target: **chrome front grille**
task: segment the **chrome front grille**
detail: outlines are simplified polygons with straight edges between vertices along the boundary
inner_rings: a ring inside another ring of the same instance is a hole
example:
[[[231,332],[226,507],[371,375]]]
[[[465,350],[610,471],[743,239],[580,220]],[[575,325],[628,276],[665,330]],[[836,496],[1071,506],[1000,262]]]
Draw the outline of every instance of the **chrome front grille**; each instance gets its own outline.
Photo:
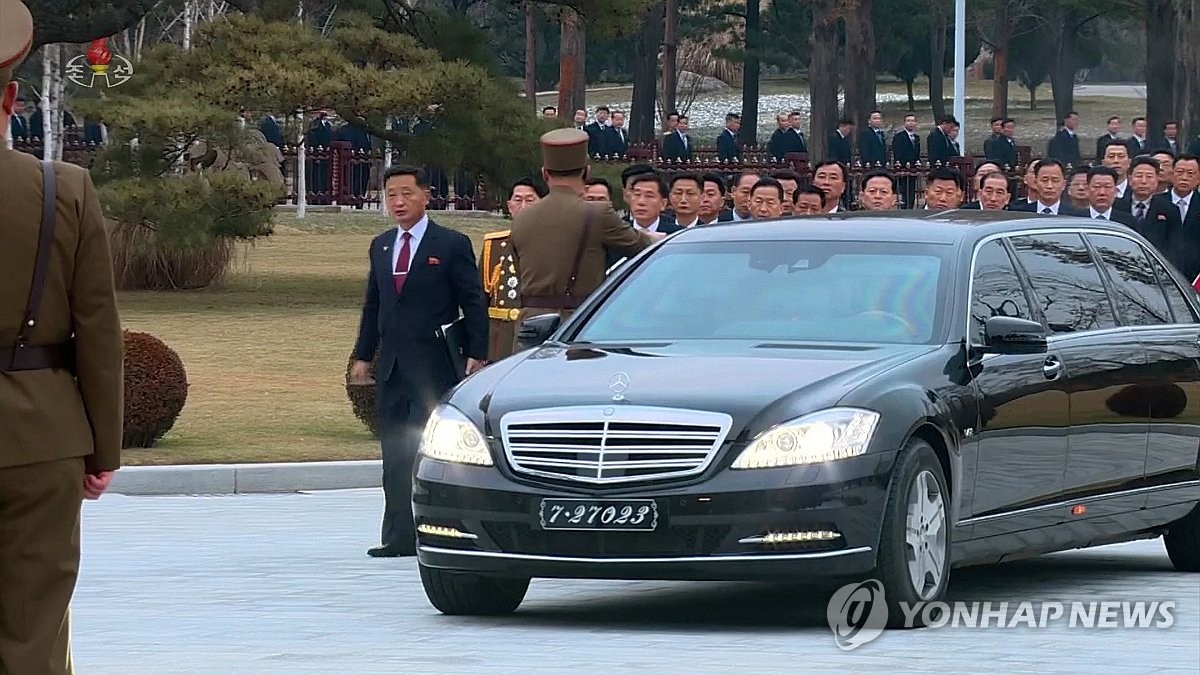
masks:
[[[595,484],[614,484],[682,477],[701,473],[706,469],[730,431],[733,418],[723,413],[642,406],[604,405],[539,409],[509,413],[501,418],[501,433],[505,454],[513,470],[528,475],[557,480]]]

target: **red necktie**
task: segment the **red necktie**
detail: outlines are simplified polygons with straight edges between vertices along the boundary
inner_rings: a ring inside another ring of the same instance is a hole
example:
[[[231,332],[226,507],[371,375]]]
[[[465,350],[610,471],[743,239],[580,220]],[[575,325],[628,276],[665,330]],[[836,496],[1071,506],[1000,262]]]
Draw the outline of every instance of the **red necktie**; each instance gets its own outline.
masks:
[[[410,241],[412,235],[408,232],[404,232],[401,236],[403,241],[398,256],[393,277],[395,290],[398,296],[400,294],[405,283],[410,263]]]

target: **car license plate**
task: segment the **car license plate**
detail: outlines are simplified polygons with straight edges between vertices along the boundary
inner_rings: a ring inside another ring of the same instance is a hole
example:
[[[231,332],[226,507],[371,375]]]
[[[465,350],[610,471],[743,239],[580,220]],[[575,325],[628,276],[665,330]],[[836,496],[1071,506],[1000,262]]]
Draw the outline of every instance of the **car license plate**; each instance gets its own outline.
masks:
[[[649,531],[653,531],[657,528],[659,517],[657,503],[653,500],[563,499],[548,499],[541,500],[539,511],[541,527],[547,530]]]

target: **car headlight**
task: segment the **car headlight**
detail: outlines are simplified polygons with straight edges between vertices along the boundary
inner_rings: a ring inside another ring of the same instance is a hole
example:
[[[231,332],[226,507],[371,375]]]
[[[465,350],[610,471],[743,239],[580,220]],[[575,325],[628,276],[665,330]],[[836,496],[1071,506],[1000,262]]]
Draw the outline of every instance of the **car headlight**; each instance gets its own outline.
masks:
[[[474,423],[456,409],[447,405],[440,405],[433,412],[428,420],[421,439],[420,453],[430,458],[449,462],[485,466],[492,466],[493,462],[483,435]]]
[[[807,415],[771,428],[756,437],[731,465],[733,469],[769,468],[821,463],[861,455],[866,451],[878,422],[879,413],[865,410],[848,408],[832,408]]]

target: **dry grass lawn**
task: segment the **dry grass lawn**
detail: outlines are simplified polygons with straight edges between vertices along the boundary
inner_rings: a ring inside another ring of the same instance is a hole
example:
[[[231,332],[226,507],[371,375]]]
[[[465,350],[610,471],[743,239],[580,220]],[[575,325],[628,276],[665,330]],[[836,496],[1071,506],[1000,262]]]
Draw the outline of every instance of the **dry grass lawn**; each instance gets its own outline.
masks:
[[[154,449],[125,451],[127,465],[241,462],[303,461],[378,458],[378,444],[352,413],[344,388],[344,373],[356,333],[370,238],[389,226],[381,215],[312,213],[302,222],[288,215],[277,218],[277,234],[244,251],[225,285],[204,291],[167,293],[133,292],[121,296],[122,317],[126,328],[153,333],[174,348],[183,360],[190,382],[188,401],[176,425]],[[484,232],[505,227],[499,218],[435,216],[441,223],[470,234],[478,254]]]

